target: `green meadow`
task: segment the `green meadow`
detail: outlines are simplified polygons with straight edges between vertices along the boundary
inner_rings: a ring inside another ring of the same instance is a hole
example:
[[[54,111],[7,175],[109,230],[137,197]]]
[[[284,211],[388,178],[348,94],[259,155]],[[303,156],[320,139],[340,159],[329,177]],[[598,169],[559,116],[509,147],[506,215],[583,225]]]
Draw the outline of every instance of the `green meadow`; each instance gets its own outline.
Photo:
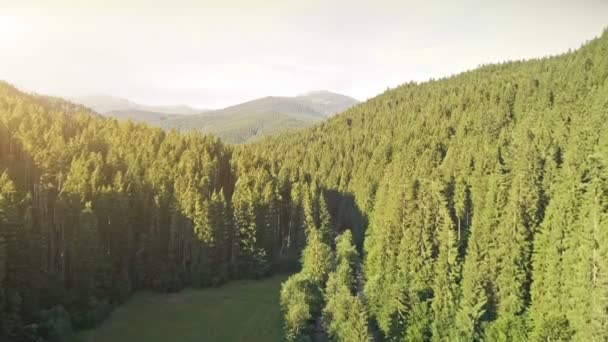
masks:
[[[282,319],[279,304],[279,292],[281,283],[287,276],[276,276],[261,280],[252,280],[236,281],[217,288],[195,289],[186,289],[177,293],[163,294],[148,292],[135,293],[128,302],[120,306],[97,328],[80,333],[81,339],[86,342],[131,342],[135,341],[160,342],[172,341],[181,342],[245,341],[249,342],[264,341],[282,341]]]

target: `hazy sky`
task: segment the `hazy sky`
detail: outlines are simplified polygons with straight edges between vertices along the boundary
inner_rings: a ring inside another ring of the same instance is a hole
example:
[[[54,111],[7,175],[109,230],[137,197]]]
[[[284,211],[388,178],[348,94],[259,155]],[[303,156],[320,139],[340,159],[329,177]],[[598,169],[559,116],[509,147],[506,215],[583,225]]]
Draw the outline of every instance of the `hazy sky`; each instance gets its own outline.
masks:
[[[185,104],[206,108],[215,108],[266,95],[295,95],[312,90],[325,89],[343,93],[363,100],[404,82],[445,76],[491,62],[535,57],[567,51],[600,34],[608,24],[608,0],[447,1],[333,0],[264,0],[135,1],[0,0],[0,78],[26,89],[46,94],[69,96],[89,94],[110,94],[149,104]]]

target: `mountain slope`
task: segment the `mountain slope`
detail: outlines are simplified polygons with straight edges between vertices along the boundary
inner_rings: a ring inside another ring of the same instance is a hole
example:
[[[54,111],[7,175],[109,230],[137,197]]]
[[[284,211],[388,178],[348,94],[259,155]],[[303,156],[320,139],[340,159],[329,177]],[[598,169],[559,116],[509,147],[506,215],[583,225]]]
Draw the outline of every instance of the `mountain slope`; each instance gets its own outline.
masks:
[[[301,259],[302,271],[285,282],[281,294],[288,340],[309,340],[305,335],[323,335],[325,326],[331,338],[349,341],[364,335],[392,341],[608,341],[608,36],[607,32],[572,53],[542,59],[485,66],[453,77],[398,87],[313,127],[296,133],[280,134],[246,146],[229,146],[197,132],[180,134],[138,124],[105,119],[83,108],[57,99],[24,94],[5,84],[0,84],[0,341],[71,340],[71,327],[91,327],[136,290],[176,291],[186,286],[216,285],[233,278],[258,277],[281,271]],[[349,228],[359,248],[350,243]]]
[[[173,114],[165,114],[161,112],[157,112],[141,110],[133,109],[131,110],[114,110],[106,112],[103,115],[107,117],[110,117],[125,121],[130,120],[135,122],[139,122],[148,124],[152,126],[161,126],[164,121],[170,120],[181,115]]]
[[[60,99],[24,93],[0,81],[0,341],[23,341],[42,340],[71,341],[75,339],[73,328],[90,328],[106,317],[114,307],[125,301],[134,290],[150,289],[165,293],[188,287],[216,286],[231,280],[260,277],[294,270],[305,240],[302,202],[320,213],[327,213],[327,208],[318,191],[305,182],[297,183],[286,179],[278,180],[265,160],[252,157],[241,160],[232,159],[234,147],[226,145],[216,138],[196,132],[182,134],[145,125],[105,118],[87,108]],[[292,187],[300,189],[299,194],[285,192]],[[321,215],[312,214],[313,219],[321,221]]]
[[[358,101],[350,97],[343,95],[323,90],[321,91],[315,91],[294,97],[294,99],[299,102],[317,112],[329,117],[339,113],[349,108],[358,103]]]
[[[208,110],[204,111],[182,106],[148,106],[137,104],[127,100],[103,95],[90,96],[72,99],[72,101],[87,106],[103,115],[121,120],[130,120],[168,129],[175,129],[183,131],[192,130],[198,130],[207,133],[213,133],[227,142],[240,143],[281,132],[304,128],[349,108],[359,102],[347,96],[327,91],[317,91],[293,97],[264,97],[218,110]]]
[[[86,106],[99,113],[108,116],[115,117],[119,119],[123,118],[122,112],[147,112],[152,113],[155,115],[163,114],[168,115],[187,115],[198,114],[204,111],[203,110],[181,105],[173,106],[152,106],[139,104],[126,99],[105,95],[91,95],[85,96],[71,98],[70,100],[76,103]],[[126,119],[131,119],[131,116],[126,115]]]
[[[300,118],[295,118],[286,114],[269,111],[262,111],[260,112],[242,112],[225,115],[201,115],[194,118],[188,118],[188,120],[171,118],[159,124],[165,128],[183,130],[181,131],[195,130],[207,133],[212,133],[225,141],[233,143],[240,143],[255,139],[264,136],[304,128],[322,119]]]
[[[320,91],[294,97],[265,97],[222,109],[185,117],[172,117],[162,123],[162,127],[183,130],[195,129],[216,134],[221,138],[231,143],[241,143],[253,139],[283,131],[306,127],[323,120],[356,104],[357,100],[346,96],[325,91]]]
[[[268,159],[270,164],[278,166],[272,173],[292,179],[311,179],[324,193],[332,214],[332,223],[337,230],[352,228],[364,253],[363,268],[366,281],[362,296],[370,320],[385,340],[540,341],[555,340],[606,341],[608,316],[608,276],[600,270],[608,270],[608,31],[572,53],[548,58],[486,66],[445,79],[401,85],[306,131],[269,138],[241,149],[241,158],[254,155]],[[309,286],[324,287],[323,279],[334,279],[331,266],[319,269],[319,259],[304,256],[301,273],[287,283],[281,298],[307,298]],[[288,332],[295,334],[315,334],[314,329],[307,330],[320,316],[313,312],[309,320],[297,321],[285,307]],[[327,299],[312,297],[308,303],[295,302],[300,309]],[[311,250],[326,250],[315,238]],[[337,326],[349,326],[359,321],[336,322]],[[349,320],[349,311],[337,317]]]

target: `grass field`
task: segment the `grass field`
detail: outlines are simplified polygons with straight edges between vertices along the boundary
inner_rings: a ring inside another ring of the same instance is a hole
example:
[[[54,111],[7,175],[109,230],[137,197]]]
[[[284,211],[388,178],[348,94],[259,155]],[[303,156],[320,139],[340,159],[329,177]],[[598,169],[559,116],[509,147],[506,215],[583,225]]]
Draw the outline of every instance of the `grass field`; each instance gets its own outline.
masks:
[[[250,280],[233,282],[218,288],[198,289],[188,289],[172,294],[162,294],[146,292],[137,293],[126,303],[118,308],[99,327],[80,333],[81,339],[86,342],[132,342],[136,341],[157,342],[173,341],[178,342],[218,342],[245,341],[249,342],[264,341],[282,341],[282,321],[279,304],[279,292],[281,283],[287,276],[276,276],[271,278],[256,281]]]

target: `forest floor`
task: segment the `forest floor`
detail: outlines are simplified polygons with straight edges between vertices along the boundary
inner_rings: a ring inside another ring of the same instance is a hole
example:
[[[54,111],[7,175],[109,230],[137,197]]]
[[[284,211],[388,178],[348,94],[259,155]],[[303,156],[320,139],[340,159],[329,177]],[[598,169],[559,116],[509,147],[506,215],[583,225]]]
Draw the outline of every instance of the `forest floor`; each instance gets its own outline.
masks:
[[[80,340],[87,342],[116,342],[137,341],[158,342],[163,341],[190,342],[199,341],[216,342],[245,341],[249,342],[266,341],[282,341],[282,317],[279,304],[279,293],[281,284],[288,275],[280,275],[260,280],[251,280],[235,281],[218,288],[194,289],[186,289],[174,294],[161,294],[149,292],[141,292],[134,294],[128,302],[120,306],[97,328],[80,333]]]

